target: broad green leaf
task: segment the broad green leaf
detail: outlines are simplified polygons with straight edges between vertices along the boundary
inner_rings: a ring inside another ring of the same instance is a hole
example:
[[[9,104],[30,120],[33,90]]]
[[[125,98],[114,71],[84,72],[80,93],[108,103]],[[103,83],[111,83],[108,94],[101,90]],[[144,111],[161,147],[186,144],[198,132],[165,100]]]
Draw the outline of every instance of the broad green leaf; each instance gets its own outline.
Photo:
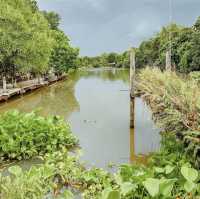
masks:
[[[123,182],[123,180],[120,174],[116,174],[114,175],[116,183],[119,185],[121,185]]]
[[[147,179],[143,182],[144,186],[152,197],[154,197],[159,194],[159,190],[160,180],[158,179],[153,178],[149,178]]]
[[[120,195],[119,191],[111,191],[108,196],[107,199],[120,199]]]
[[[165,172],[166,174],[170,174],[174,169],[176,167],[170,166],[172,165],[167,165],[165,168]]]
[[[135,191],[137,187],[138,186],[129,182],[126,182],[122,184],[121,187],[121,192],[124,196],[125,195],[131,192],[131,191]]]
[[[115,191],[111,189],[113,188],[109,188],[105,189],[102,193],[102,195],[101,199],[120,199],[120,195],[119,191]]]
[[[193,190],[196,186],[196,184],[190,181],[186,181],[184,184],[184,189],[189,193],[193,191]]]
[[[164,196],[169,197],[171,194],[171,192],[173,188],[173,186],[176,180],[174,179],[161,179],[160,182],[160,194],[162,194]]]
[[[101,199],[107,199],[109,194],[112,190],[111,186],[110,188],[109,186],[108,188],[104,189],[101,195]]]
[[[181,172],[185,179],[191,182],[194,182],[198,177],[198,171],[192,168],[190,168],[186,166],[182,166],[181,171]]]
[[[154,168],[157,174],[158,173],[164,173],[165,170],[163,169],[165,168],[155,167]]]

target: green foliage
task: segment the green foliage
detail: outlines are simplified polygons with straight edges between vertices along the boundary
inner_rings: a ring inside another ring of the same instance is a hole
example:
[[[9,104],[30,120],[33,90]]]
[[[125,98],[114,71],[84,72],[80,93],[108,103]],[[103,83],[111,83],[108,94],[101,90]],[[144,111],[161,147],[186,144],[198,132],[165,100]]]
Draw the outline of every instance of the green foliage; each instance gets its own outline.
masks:
[[[1,161],[10,160],[15,160],[28,159],[35,156],[40,155],[58,150],[64,147],[71,148],[77,144],[77,140],[71,133],[70,127],[63,120],[58,117],[49,117],[45,118],[40,116],[33,112],[27,114],[16,111],[13,111],[2,114],[0,117],[0,155]]]
[[[172,141],[171,137],[165,137],[165,143],[172,142],[174,146],[173,157],[175,161],[173,161],[171,151],[167,148],[171,145],[162,145],[163,149],[151,158],[151,164],[149,163],[146,167],[139,165],[121,165],[118,173],[114,174],[115,178],[115,182],[110,188],[106,188],[101,194],[103,196],[113,191],[119,192],[122,199],[141,198],[163,198],[163,199],[180,197],[181,198],[187,198],[188,194],[195,199],[200,193],[200,186],[199,182],[200,172],[191,167],[191,166],[185,158],[184,152],[179,157],[179,147],[176,148],[176,140],[174,139]],[[158,158],[161,162],[156,162]]]
[[[150,66],[158,66],[162,69],[165,65],[165,55],[170,46],[170,39],[169,41],[170,35],[173,38],[172,47],[173,48],[172,55],[173,64],[177,65],[179,62],[179,56],[177,53],[177,49],[179,45],[179,44],[184,41],[180,41],[181,39],[180,34],[183,32],[184,28],[175,24],[170,24],[169,26],[165,27],[163,27],[161,31],[152,38],[146,41],[142,42],[138,49],[137,48],[136,57],[136,63],[137,67]]]
[[[82,192],[82,197],[86,199],[127,199],[160,198],[164,199],[175,198],[189,198],[187,197],[196,198],[200,193],[200,172],[192,167],[185,158],[184,152],[179,155],[180,151],[179,146],[176,145],[176,140],[170,136],[164,138],[165,141],[162,145],[161,151],[153,155],[150,162],[147,166],[125,164],[120,166],[118,172],[114,173],[110,173],[101,169],[95,168],[87,169],[79,163],[79,159],[76,157],[68,155],[65,150],[49,153],[45,156],[45,162],[41,165],[37,167],[33,167],[28,171],[23,171],[18,167],[10,167],[9,172],[13,175],[4,177],[0,174],[0,196],[9,199],[27,199],[32,198],[41,199],[50,194],[59,198],[72,198],[71,192],[67,191],[69,187]],[[173,157],[171,152],[173,146]]]
[[[68,198],[73,198],[73,195],[68,189],[58,193],[57,180],[58,180],[57,176],[59,175],[57,169],[61,169],[61,163],[59,160],[56,164],[52,164],[53,160],[48,160],[49,156],[45,156],[45,163],[37,167],[33,166],[30,170],[26,171],[22,171],[22,169],[18,166],[14,166],[9,168],[10,175],[6,176],[0,175],[0,198],[13,199],[40,199],[45,198],[50,196],[54,198]],[[58,157],[63,156],[62,162],[69,166],[73,164],[75,166],[74,162],[76,162],[75,158],[70,157],[69,158],[65,150],[60,152],[57,152],[50,156],[52,159],[54,156],[54,160],[58,160]]]
[[[61,31],[55,31],[54,33],[54,37],[56,42],[50,59],[50,65],[54,70],[57,73],[61,73],[66,72],[71,68],[76,68],[78,53],[79,55],[79,49],[73,48],[70,45],[68,37]]]
[[[16,77],[16,73],[21,74],[31,73],[35,76],[42,74],[46,74],[52,67],[56,73],[60,74],[68,71],[69,68],[75,68],[77,64],[77,57],[79,53],[78,49],[71,47],[68,37],[59,28],[60,18],[57,13],[44,11],[40,11],[35,0],[0,0],[1,7],[0,8],[0,70],[1,76],[4,76],[8,79]]]
[[[194,25],[195,30],[200,31],[200,17],[198,17]]]
[[[48,24],[44,17],[34,6],[34,1],[30,5],[30,1],[24,0],[1,0],[0,15],[0,70],[6,74],[8,74],[11,69],[19,71],[33,71],[37,73],[41,73],[47,70],[48,66],[49,58],[51,53],[51,49],[53,42]]]
[[[195,72],[190,72],[189,75],[190,78],[198,82],[199,84],[200,80],[200,72],[194,71]]]
[[[55,41],[51,55],[49,63],[49,65],[54,71],[58,75],[68,71],[71,68],[76,68],[77,66],[77,59],[79,54],[79,50],[78,48],[74,48],[70,45],[70,41],[68,37],[69,36],[66,36],[64,32],[59,29],[60,17],[57,13],[44,11],[42,13],[47,20],[50,28],[53,32],[52,37],[53,37]]]
[[[185,27],[179,26],[175,24],[171,24],[167,26],[162,28],[162,30],[153,37],[146,41],[142,42],[137,50],[136,57],[136,63],[137,67],[152,66],[159,66],[162,70],[165,66],[166,51],[169,50],[171,44],[172,50],[172,63],[176,68],[178,70],[182,72],[186,72],[195,71],[200,69],[200,39],[199,33],[200,29],[199,26],[200,22],[200,18],[198,18],[193,27]]]
[[[44,198],[44,197],[50,189],[51,188],[49,179],[51,179],[53,172],[53,168],[50,166],[44,166],[40,168],[33,167],[27,172],[23,172],[20,167],[16,166],[14,166],[9,168],[9,173],[10,171],[11,176],[7,177],[0,177],[0,198],[13,199],[38,198]]]
[[[188,155],[195,163],[196,167],[200,166],[199,156],[200,148],[199,134],[200,136],[199,128],[200,124],[199,119],[200,111],[199,113],[200,95],[199,87],[197,82],[192,79],[183,79],[174,73],[166,72],[162,73],[159,69],[155,69],[145,68],[139,75],[139,80],[138,89],[144,94],[144,98],[150,106],[152,110],[155,119],[160,127],[168,132],[171,132],[177,135],[178,138],[184,143],[186,151]]]
[[[94,57],[90,57],[86,56],[84,57],[80,57],[78,63],[79,67],[99,67],[115,67],[119,68],[124,67],[128,67],[130,66],[129,61],[129,55],[128,51],[123,52],[125,53],[120,54],[112,52],[113,53],[103,53],[102,55]]]
[[[47,20],[49,24],[50,29],[54,30],[58,30],[58,29],[60,22],[60,17],[57,13],[53,12],[50,12],[44,11],[42,12],[44,16]]]

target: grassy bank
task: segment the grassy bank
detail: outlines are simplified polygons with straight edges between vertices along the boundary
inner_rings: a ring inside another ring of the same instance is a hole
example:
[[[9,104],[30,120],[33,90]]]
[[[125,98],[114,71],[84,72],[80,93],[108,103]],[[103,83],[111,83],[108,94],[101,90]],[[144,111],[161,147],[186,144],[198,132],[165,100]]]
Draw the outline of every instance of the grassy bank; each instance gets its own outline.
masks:
[[[159,126],[166,132],[169,134],[175,134],[179,139],[185,147],[185,151],[189,158],[194,162],[196,167],[199,168],[200,166],[200,100],[200,89],[198,83],[195,79],[190,77],[186,78],[182,78],[178,75],[174,73],[168,72],[162,72],[158,69],[154,69],[146,68],[139,73],[139,77],[138,81],[137,88],[143,98],[150,106],[153,113],[154,118]]]

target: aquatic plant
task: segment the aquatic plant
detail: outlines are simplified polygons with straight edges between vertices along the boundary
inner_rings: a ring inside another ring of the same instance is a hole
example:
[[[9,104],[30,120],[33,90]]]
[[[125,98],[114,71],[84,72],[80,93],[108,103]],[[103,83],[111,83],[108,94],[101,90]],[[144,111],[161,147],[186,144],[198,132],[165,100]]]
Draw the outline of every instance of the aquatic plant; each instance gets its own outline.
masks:
[[[163,198],[161,199],[178,198],[182,199],[197,198],[200,196],[200,174],[199,170],[194,169],[187,159],[182,150],[182,147],[176,145],[176,140],[170,135],[166,135],[163,139],[162,147],[161,151],[153,155],[150,162],[147,166],[125,164],[121,165],[116,173],[111,173],[98,168],[86,168],[81,164],[77,156],[71,156],[64,150],[59,151],[52,153],[46,154],[43,165],[42,163],[39,167],[33,167],[28,171],[23,171],[18,167],[12,167],[8,169],[12,175],[6,177],[4,176],[0,176],[0,198],[15,199],[26,199],[33,198],[40,199],[45,198],[45,196],[51,195],[56,198],[73,198],[72,193],[68,190],[75,190],[81,193],[83,199],[89,199],[140,199]]]
[[[35,156],[39,155],[43,155],[47,153],[59,150],[64,147],[69,148],[67,149],[74,147],[78,142],[76,138],[72,135],[71,131],[70,126],[59,117],[42,117],[33,112],[31,113],[22,113],[18,111],[10,111],[0,115],[0,161],[2,162],[8,160],[15,160],[28,159]]]
[[[0,198],[11,199],[40,199],[52,197],[63,198],[73,198],[73,194],[68,190],[63,190],[62,192],[58,192],[57,181],[57,167],[53,164],[49,164],[48,160],[47,162],[48,157],[46,157],[44,163],[39,166],[39,164],[36,168],[35,166],[31,167],[31,169],[27,171],[23,171],[19,166],[13,166],[7,169],[11,175],[5,176],[2,175],[4,174],[0,174]],[[69,163],[70,166],[73,161],[74,161],[74,158],[70,158],[67,154],[67,152],[62,150],[63,156],[64,158],[65,156],[65,162]],[[58,155],[58,152],[53,155],[55,156]]]

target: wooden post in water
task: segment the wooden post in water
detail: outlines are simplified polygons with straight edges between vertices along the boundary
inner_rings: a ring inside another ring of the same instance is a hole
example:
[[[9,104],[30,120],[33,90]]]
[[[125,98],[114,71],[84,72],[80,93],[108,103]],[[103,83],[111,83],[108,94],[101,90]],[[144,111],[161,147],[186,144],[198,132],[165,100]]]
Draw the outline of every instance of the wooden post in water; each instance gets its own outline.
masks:
[[[130,51],[130,128],[134,128],[134,110],[135,104],[134,89],[135,72],[135,52],[134,48],[131,48]]]

